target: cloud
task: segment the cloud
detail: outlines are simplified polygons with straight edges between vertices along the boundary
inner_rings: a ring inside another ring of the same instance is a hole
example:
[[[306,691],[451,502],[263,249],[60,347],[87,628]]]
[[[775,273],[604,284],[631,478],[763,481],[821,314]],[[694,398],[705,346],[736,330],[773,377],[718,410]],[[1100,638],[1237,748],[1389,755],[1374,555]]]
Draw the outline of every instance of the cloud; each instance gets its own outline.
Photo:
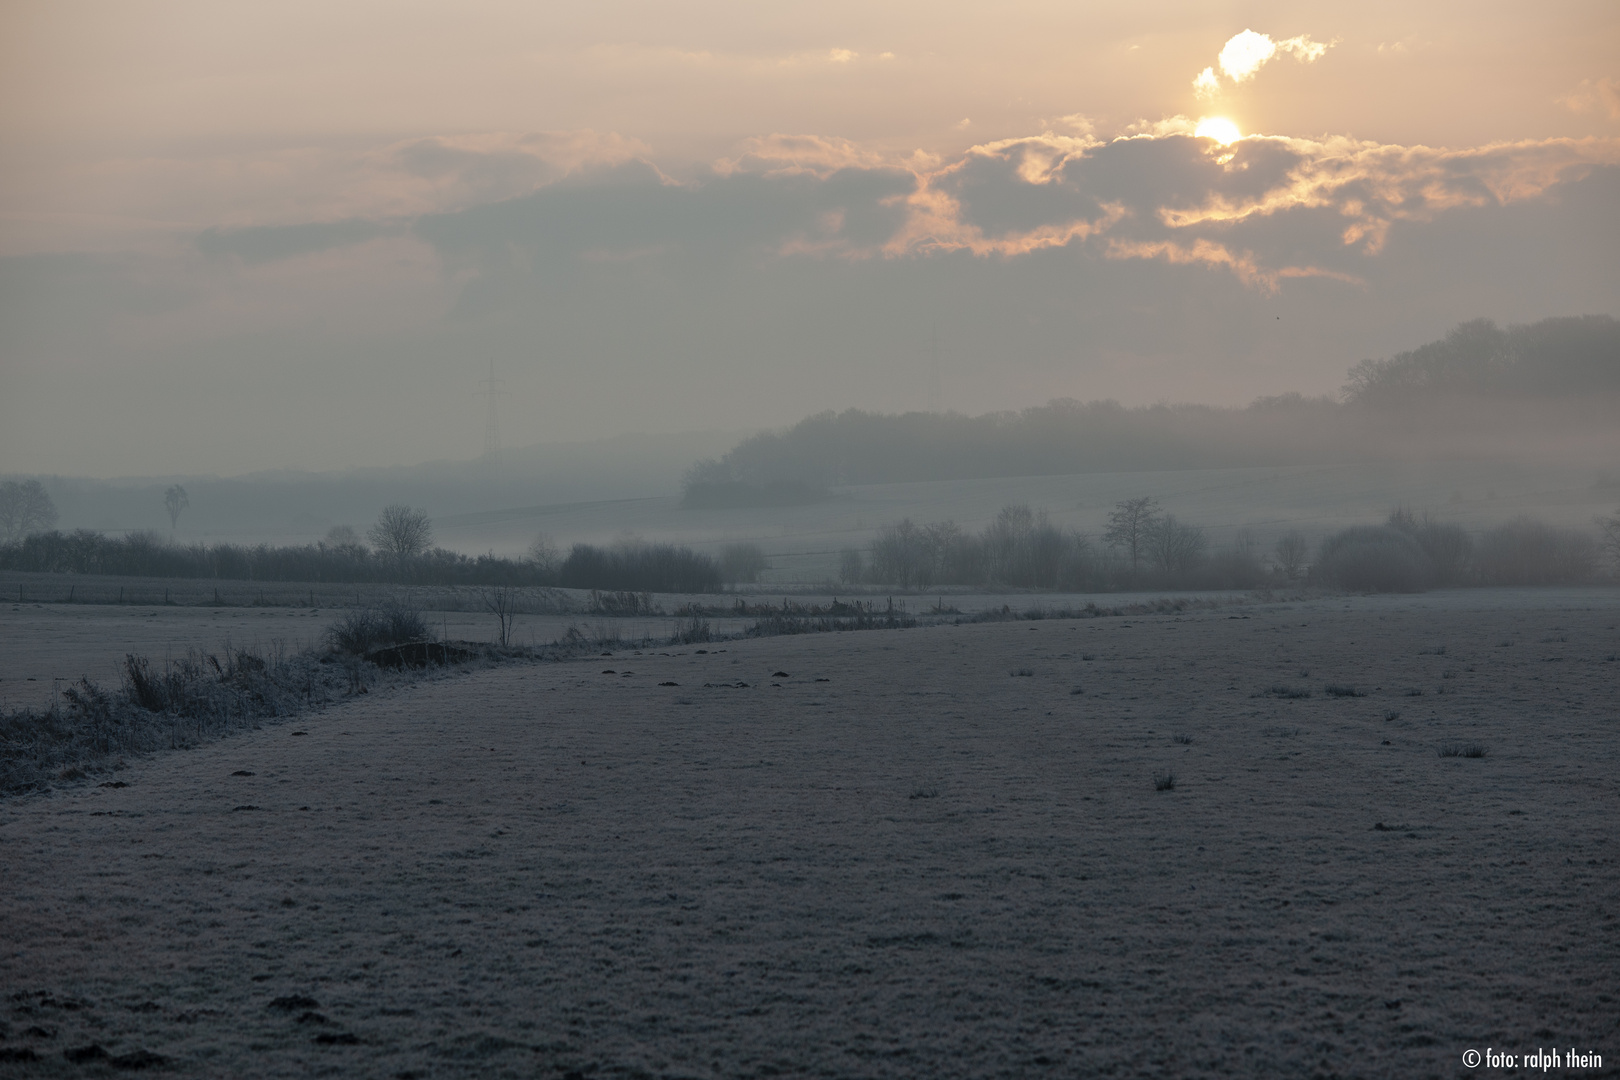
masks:
[[[377,156],[396,174],[433,187],[435,210],[422,214],[203,231],[195,240],[199,252],[255,264],[291,259],[409,232],[432,247],[453,270],[489,277],[546,266],[730,262],[774,258],[861,260],[923,258],[959,253],[975,257],[1017,258],[1072,247],[1111,262],[1137,260],[1230,274],[1248,288],[1274,292],[1289,280],[1309,277],[1345,283],[1362,280],[1397,228],[1419,226],[1453,211],[1521,203],[1620,160],[1620,139],[1532,140],[1456,150],[1336,138],[1246,137],[1221,147],[1194,136],[1192,120],[1172,116],[1111,140],[1052,132],[979,144],[946,161],[920,154],[904,157],[843,138],[779,133],[745,140],[736,155],[678,183],[649,162],[635,141],[590,133],[460,136],[398,143]]]
[[[1620,81],[1606,76],[1598,80],[1586,79],[1581,82],[1575,91],[1558,99],[1565,107],[1576,113],[1595,112],[1605,114],[1611,119],[1620,121]]]
[[[1262,66],[1281,53],[1287,53],[1302,63],[1310,63],[1322,57],[1335,42],[1324,43],[1313,41],[1306,34],[1275,41],[1268,35],[1246,29],[1228,39],[1217,57],[1218,68],[1234,83],[1241,83],[1253,78]],[[1220,90],[1220,81],[1213,66],[1206,68],[1195,77],[1192,84],[1197,97],[1203,100],[1215,96]]]
[[[209,256],[235,256],[250,264],[269,262],[340,248],[367,241],[399,229],[359,218],[329,223],[310,223],[282,226],[266,226],[231,229],[208,228],[195,239],[198,250]]]
[[[520,195],[584,169],[598,169],[652,156],[650,146],[638,140],[613,133],[580,130],[515,133],[501,132],[422,138],[392,144],[371,156],[379,172],[403,174],[437,210],[479,204]]]
[[[1285,174],[1263,188],[1238,194],[1213,190],[1201,204],[1180,207],[1166,206],[1159,211],[1164,223],[1180,231],[1215,224],[1227,226],[1295,211],[1327,209],[1342,218],[1341,243],[1360,246],[1366,255],[1380,252],[1394,222],[1430,222],[1441,213],[1460,208],[1502,204],[1534,198],[1557,184],[1583,177],[1597,166],[1620,164],[1620,140],[1598,138],[1531,140],[1460,150],[1387,145],[1342,138],[1314,140],[1275,137],[1244,140],[1236,145],[1234,164],[1239,170],[1262,147],[1291,161]]]
[[[844,138],[808,135],[778,134],[744,139],[738,157],[719,160],[713,168],[721,175],[743,172],[771,176],[806,174],[824,177],[842,169],[854,168],[873,169],[891,164],[889,157]]]

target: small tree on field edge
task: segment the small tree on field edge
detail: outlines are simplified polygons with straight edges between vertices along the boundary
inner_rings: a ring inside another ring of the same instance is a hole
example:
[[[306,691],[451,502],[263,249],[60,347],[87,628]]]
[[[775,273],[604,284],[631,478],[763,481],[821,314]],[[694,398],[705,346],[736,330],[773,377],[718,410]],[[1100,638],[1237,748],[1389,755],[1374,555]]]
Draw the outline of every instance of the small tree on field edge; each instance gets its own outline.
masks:
[[[171,531],[177,528],[177,522],[181,512],[189,506],[189,498],[183,486],[176,484],[167,489],[164,496],[164,505],[171,519]]]
[[[20,482],[8,481],[0,483],[0,540],[9,542],[19,540],[34,532],[48,530],[56,523],[58,516],[57,510],[42,484],[37,479]]]
[[[1150,496],[1119,501],[1110,513],[1103,539],[1108,546],[1124,549],[1129,555],[1132,571],[1137,570],[1160,517],[1159,503]]]
[[[392,504],[385,508],[367,535],[370,542],[381,554],[401,560],[413,558],[426,552],[432,542],[431,519],[425,511],[402,504]]]

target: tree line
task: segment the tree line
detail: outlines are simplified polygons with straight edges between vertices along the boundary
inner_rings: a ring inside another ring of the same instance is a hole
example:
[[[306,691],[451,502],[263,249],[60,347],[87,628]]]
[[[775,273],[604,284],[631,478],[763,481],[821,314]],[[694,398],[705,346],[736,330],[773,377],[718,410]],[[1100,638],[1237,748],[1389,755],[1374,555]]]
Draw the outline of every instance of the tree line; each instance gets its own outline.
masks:
[[[907,519],[882,528],[866,549],[851,548],[841,552],[839,577],[845,584],[873,584],[920,591],[938,586],[1001,587],[1096,592],[1132,589],[1248,589],[1292,583],[1358,591],[1411,591],[1446,586],[1582,584],[1597,580],[1606,564],[1620,571],[1620,514],[1597,521],[1598,532],[1556,527],[1523,516],[1476,535],[1458,525],[1400,507],[1382,525],[1353,527],[1335,532],[1314,545],[1301,531],[1291,529],[1265,550],[1244,530],[1231,545],[1215,549],[1200,526],[1177,519],[1150,496],[1117,502],[1098,538],[1054,524],[1046,513],[1023,505],[1006,506],[981,532],[967,532],[951,520],[919,524]]]
[[[363,542],[351,526],[336,526],[321,542],[299,545],[177,544],[149,531],[113,536],[90,530],[35,532],[0,545],[0,569],[37,572],[277,582],[350,583],[475,586],[539,586],[641,592],[713,592],[729,580],[753,580],[765,560],[753,545],[730,545],[719,559],[676,544],[634,542],[603,546],[574,543],[564,556],[542,535],[521,559],[489,554],[471,556],[432,545],[432,522],[424,510],[395,504],[384,509]]]
[[[1118,471],[1303,464],[1425,456],[1442,447],[1477,447],[1482,422],[1498,437],[1514,430],[1531,438],[1576,426],[1612,436],[1612,402],[1620,404],[1620,319],[1586,315],[1502,328],[1486,319],[1460,324],[1443,339],[1384,360],[1363,360],[1349,370],[1344,388],[1335,396],[1307,397],[1294,393],[1259,398],[1243,409],[1186,404],[1127,407],[1113,401],[1056,400],[1042,406],[976,416],[919,412],[889,415],[854,409],[813,415],[784,430],[759,433],[741,441],[719,459],[697,462],[684,478],[684,505],[694,508],[810,502],[825,497],[829,486]]]

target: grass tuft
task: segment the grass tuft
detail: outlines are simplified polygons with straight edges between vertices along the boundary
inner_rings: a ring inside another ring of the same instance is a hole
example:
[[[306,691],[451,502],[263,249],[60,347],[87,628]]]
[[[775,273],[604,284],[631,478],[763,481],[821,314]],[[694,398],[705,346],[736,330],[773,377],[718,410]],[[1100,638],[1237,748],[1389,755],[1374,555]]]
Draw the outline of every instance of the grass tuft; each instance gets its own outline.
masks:
[[[1271,696],[1287,699],[1302,699],[1311,697],[1311,690],[1293,687],[1282,684],[1277,684],[1268,688],[1265,693]]]

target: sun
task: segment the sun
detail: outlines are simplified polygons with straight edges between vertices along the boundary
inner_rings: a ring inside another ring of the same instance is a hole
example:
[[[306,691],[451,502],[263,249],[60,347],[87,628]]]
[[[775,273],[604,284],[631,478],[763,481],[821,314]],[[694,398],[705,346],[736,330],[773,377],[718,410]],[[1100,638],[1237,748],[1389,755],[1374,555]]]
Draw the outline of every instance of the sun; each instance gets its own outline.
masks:
[[[1243,138],[1242,134],[1236,124],[1229,119],[1217,116],[1204,118],[1196,125],[1194,136],[1210,138],[1224,146],[1228,145]]]

